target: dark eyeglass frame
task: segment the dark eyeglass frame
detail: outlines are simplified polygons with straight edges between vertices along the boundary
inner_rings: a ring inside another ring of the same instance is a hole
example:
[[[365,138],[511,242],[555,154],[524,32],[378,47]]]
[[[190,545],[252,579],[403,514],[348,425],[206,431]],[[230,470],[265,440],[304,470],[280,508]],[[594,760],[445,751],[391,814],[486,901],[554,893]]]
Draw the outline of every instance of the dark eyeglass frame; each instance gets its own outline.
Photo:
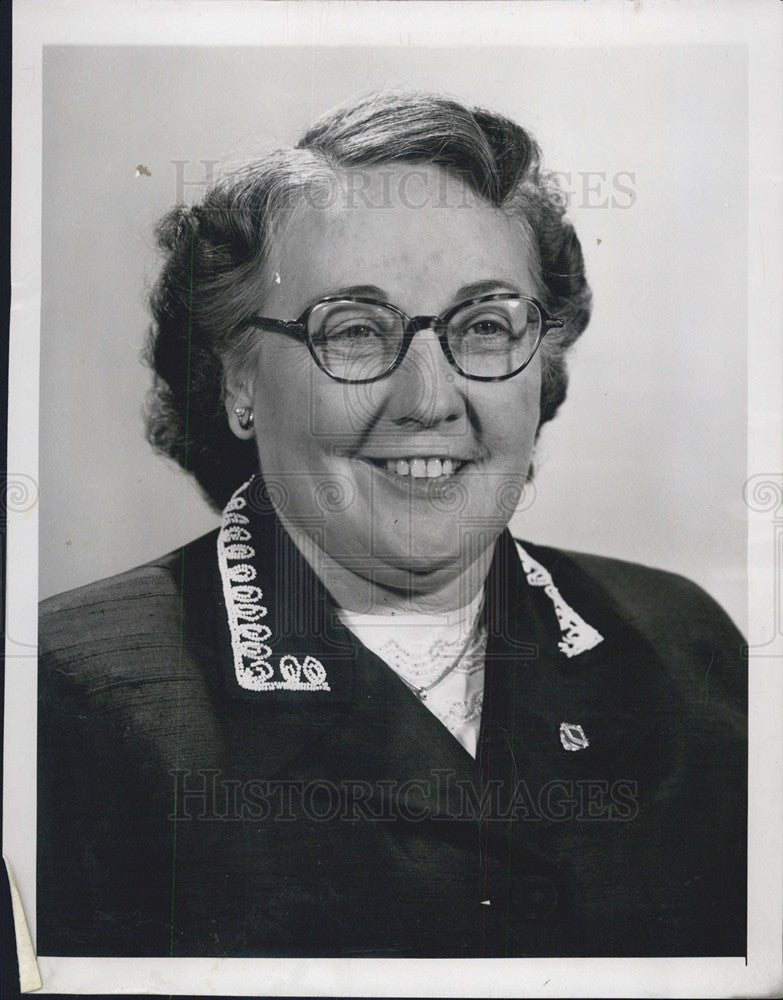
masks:
[[[286,321],[254,315],[248,320],[251,324],[268,327],[274,331],[294,337],[305,342],[316,366],[335,381],[347,384],[365,384],[375,382],[387,377],[397,369],[406,355],[415,334],[423,329],[433,329],[438,337],[441,348],[450,364],[459,374],[468,379],[485,382],[504,381],[517,375],[529,365],[536,353],[544,337],[551,329],[564,327],[563,318],[550,316],[540,302],[535,298],[514,293],[493,293],[465,300],[452,307],[440,316],[423,315],[411,317],[390,303],[369,297],[345,295],[328,296],[311,305],[295,320]],[[339,376],[330,371],[320,359],[314,347],[308,327],[308,319],[314,308],[332,302],[352,302],[383,307],[397,314],[403,320],[404,332],[397,356],[383,372],[369,378],[353,379]],[[456,361],[451,351],[447,336],[448,326],[452,318],[463,309],[479,303],[501,300],[517,300],[532,304],[540,314],[541,322],[537,340],[527,360],[514,371],[498,376],[473,375],[464,371]]]

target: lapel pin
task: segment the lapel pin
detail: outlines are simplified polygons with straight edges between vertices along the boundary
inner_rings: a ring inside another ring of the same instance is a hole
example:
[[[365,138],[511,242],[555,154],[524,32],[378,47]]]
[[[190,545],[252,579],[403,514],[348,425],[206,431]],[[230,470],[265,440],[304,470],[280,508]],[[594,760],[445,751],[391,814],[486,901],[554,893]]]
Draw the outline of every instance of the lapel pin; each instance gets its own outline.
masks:
[[[563,748],[568,751],[575,751],[585,749],[591,745],[581,725],[562,722],[559,729],[560,739]]]

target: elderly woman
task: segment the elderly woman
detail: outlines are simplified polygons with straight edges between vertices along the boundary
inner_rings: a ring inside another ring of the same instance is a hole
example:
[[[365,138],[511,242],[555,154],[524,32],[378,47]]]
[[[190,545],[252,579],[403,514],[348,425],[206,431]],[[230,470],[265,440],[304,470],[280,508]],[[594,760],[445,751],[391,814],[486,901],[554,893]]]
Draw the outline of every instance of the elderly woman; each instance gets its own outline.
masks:
[[[44,603],[41,623],[39,951],[45,955],[418,956],[736,955],[745,953],[745,744],[742,639],[720,609],[692,583],[665,572],[516,541],[506,528],[530,471],[536,437],[566,396],[565,354],[588,323],[590,298],[579,243],[530,134],[507,119],[439,97],[396,95],[359,102],[322,118],[297,144],[221,179],[198,206],[175,208],[158,227],[166,259],[153,299],[151,441],[193,475],[222,518],[220,529],[153,563]]]

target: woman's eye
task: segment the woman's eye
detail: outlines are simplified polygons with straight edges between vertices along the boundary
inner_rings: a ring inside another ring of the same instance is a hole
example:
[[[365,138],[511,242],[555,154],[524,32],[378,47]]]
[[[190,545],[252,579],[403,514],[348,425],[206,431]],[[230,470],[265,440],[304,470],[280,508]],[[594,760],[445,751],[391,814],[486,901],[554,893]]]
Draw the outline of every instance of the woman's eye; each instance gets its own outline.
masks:
[[[483,337],[498,336],[510,336],[512,332],[509,326],[498,319],[492,318],[486,318],[472,321],[465,329],[465,333]]]
[[[364,318],[345,318],[324,323],[313,337],[315,342],[325,343],[365,341],[380,336],[381,332],[377,324]]]
[[[339,339],[354,340],[367,339],[373,337],[378,336],[379,332],[377,328],[371,325],[363,323],[350,323],[325,331],[325,338],[331,340]]]

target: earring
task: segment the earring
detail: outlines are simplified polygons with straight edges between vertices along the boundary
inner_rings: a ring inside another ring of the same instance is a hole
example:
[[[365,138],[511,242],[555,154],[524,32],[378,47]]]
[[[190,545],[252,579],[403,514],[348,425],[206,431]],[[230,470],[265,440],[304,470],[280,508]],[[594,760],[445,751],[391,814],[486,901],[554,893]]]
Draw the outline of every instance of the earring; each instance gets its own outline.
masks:
[[[248,430],[253,427],[254,421],[254,417],[252,408],[244,407],[239,407],[234,410],[237,417],[239,425],[242,430]]]

